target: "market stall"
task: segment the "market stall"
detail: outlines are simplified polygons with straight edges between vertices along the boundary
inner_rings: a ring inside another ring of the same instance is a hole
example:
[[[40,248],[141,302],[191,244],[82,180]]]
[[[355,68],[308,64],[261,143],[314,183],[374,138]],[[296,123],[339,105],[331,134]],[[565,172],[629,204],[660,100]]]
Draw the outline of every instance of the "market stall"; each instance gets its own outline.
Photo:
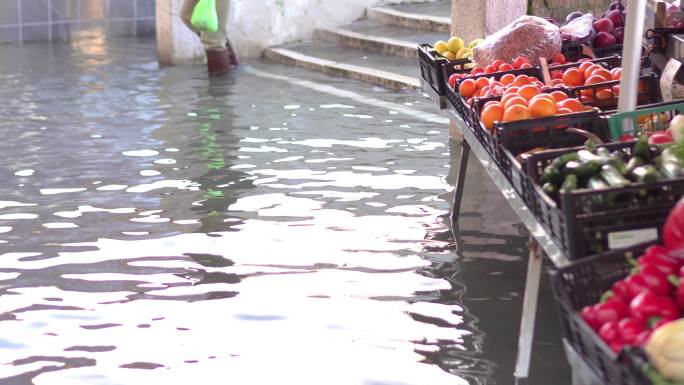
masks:
[[[673,80],[680,67],[672,63],[659,67],[649,56],[666,54],[668,49],[654,50],[649,44],[655,30],[664,41],[681,32],[676,28],[646,28],[659,2],[634,0],[626,4],[617,1],[600,17],[582,13],[570,15],[561,26],[542,18],[526,16],[482,40],[466,43],[457,39],[418,46],[424,91],[450,113],[453,123],[463,137],[461,157],[451,219],[457,223],[468,161],[471,154],[480,162],[529,231],[531,240],[515,375],[517,381],[528,379],[543,256],[554,262],[553,287],[561,317],[567,355],[577,384],[623,384],[676,383],[683,380],[677,370],[677,358],[684,355],[684,347],[676,348],[684,320],[684,267],[684,177],[684,101],[672,97]],[[667,22],[677,21],[682,13],[669,8]]]

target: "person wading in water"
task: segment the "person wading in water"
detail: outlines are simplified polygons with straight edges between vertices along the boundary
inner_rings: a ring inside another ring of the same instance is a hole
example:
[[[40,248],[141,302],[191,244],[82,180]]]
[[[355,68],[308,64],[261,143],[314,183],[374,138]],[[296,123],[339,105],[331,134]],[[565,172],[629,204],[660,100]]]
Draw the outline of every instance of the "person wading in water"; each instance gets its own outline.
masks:
[[[239,64],[228,39],[227,28],[230,0],[215,0],[218,19],[218,32],[211,32],[201,31],[191,24],[192,14],[196,4],[200,0],[184,0],[181,9],[181,18],[186,26],[199,35],[205,50],[209,75],[218,75],[227,72],[231,66]]]

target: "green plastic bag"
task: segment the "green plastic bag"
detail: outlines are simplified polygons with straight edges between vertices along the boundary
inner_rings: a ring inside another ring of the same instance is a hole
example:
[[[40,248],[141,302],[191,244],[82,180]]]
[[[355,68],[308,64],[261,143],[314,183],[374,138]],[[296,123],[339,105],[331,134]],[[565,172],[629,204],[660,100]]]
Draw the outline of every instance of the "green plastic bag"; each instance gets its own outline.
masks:
[[[218,32],[218,16],[216,11],[215,0],[199,0],[195,7],[194,7],[191,19],[191,24],[201,31],[208,32]]]

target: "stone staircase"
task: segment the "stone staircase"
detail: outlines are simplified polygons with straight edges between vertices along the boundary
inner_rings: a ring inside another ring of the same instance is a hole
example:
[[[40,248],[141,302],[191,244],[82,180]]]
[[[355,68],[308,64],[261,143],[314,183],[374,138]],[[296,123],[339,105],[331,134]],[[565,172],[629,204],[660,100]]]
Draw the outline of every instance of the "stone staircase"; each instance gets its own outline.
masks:
[[[418,43],[433,43],[438,40],[447,40],[449,35],[451,5],[450,1],[438,1],[367,8],[364,19],[340,27],[316,30],[313,40],[268,48],[264,53],[265,58],[277,62],[322,72],[331,75],[354,79],[396,89],[408,88],[415,89],[420,88],[420,71],[417,61],[417,52],[416,47]]]

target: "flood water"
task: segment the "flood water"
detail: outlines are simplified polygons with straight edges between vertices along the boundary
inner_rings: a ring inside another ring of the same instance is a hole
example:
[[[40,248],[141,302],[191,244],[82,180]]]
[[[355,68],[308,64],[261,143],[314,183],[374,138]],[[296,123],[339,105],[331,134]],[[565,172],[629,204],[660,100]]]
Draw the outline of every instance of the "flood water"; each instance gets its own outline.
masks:
[[[71,44],[0,45],[0,333],[0,383],[13,385],[250,384],[407,385],[510,384],[512,379],[526,263],[527,234],[480,167],[471,162],[460,228],[455,240],[447,220],[460,147],[450,140],[444,114],[417,91],[395,92],[352,81],[258,61],[248,62],[225,78],[207,79],[203,65],[159,68],[153,40],[105,40],[96,38]],[[556,317],[544,276],[532,375],[539,384],[569,384]]]

